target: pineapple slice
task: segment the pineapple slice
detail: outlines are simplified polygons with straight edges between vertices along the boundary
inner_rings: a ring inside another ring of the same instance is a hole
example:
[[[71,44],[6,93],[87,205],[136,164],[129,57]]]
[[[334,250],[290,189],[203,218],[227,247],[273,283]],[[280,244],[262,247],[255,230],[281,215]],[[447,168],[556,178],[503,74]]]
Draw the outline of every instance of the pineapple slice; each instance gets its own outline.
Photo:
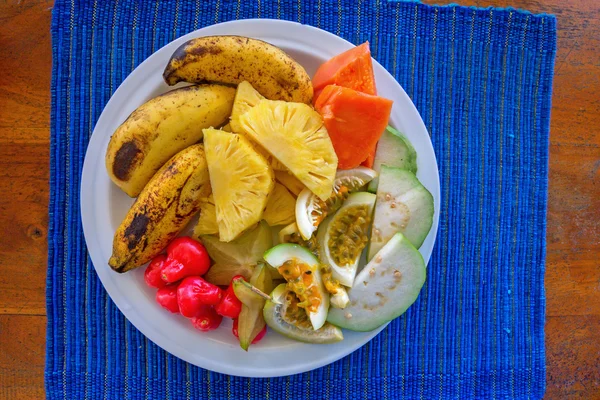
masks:
[[[298,196],[300,192],[306,188],[295,176],[290,173],[286,171],[275,171],[275,179],[284,186],[296,197]]]
[[[199,238],[202,235],[209,235],[218,234],[219,231],[217,223],[216,215],[216,211],[213,194],[210,194],[209,196],[201,200],[200,213],[198,221],[194,229],[194,235]]]
[[[233,132],[231,126],[231,124],[229,123],[227,124],[220,129],[226,132],[232,133]]]
[[[243,136],[210,128],[203,130],[206,155],[216,211],[216,218],[221,241],[228,242],[234,239],[245,230],[260,221],[270,193],[274,185],[274,177],[272,169],[262,155],[256,152],[251,143]]]
[[[247,81],[239,82],[236,92],[230,118],[230,125],[233,132],[240,133],[242,132],[242,128],[239,119],[245,113],[258,104],[262,100],[266,98],[259,93],[259,92],[255,90],[251,84]]]
[[[244,133],[258,143],[279,161],[307,187],[316,195],[324,201],[331,195],[338,162],[332,143],[320,115],[307,104],[280,101],[262,100],[254,107],[240,117],[240,123]]]
[[[279,183],[275,183],[275,185],[267,203],[263,216],[263,218],[270,226],[287,225],[295,221],[295,209],[296,201],[284,186]]]
[[[262,100],[266,98],[255,90],[251,84],[247,81],[243,81],[238,85],[237,89],[231,114],[229,126],[230,126],[230,131],[235,133],[244,134],[239,119],[245,113],[257,105]],[[283,171],[287,169],[284,166],[259,145],[256,143],[256,150],[264,156],[271,165],[273,169]],[[252,142],[251,138],[248,139]]]

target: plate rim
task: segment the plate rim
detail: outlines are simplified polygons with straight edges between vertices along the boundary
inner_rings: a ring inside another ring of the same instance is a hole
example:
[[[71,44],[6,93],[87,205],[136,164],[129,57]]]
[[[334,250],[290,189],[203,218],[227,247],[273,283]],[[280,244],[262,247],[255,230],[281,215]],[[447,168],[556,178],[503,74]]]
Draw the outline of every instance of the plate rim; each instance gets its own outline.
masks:
[[[341,351],[332,355],[322,352],[325,356],[308,364],[295,364],[286,368],[272,368],[271,372],[255,371],[250,367],[236,366],[232,369],[206,358],[201,361],[188,356],[188,351],[182,346],[148,326],[143,315],[133,312],[133,308],[116,293],[120,294],[115,287],[106,284],[112,280],[108,277],[110,268],[97,266],[94,258],[98,259],[101,245],[93,233],[93,213],[85,211],[89,209],[88,200],[90,196],[84,193],[85,189],[90,189],[91,182],[89,178],[93,172],[92,157],[104,159],[104,155],[90,154],[94,149],[101,148],[104,132],[97,133],[98,128],[104,126],[108,110],[115,108],[129,86],[134,83],[141,70],[166,54],[171,53],[184,42],[194,37],[212,34],[209,31],[221,28],[227,29],[238,25],[242,26],[260,23],[262,28],[271,25],[279,28],[292,26],[310,30],[319,35],[326,35],[332,40],[343,41],[344,46],[351,48],[354,44],[332,33],[313,26],[292,21],[272,19],[244,19],[229,21],[207,26],[193,31],[170,42],[153,53],[135,68],[123,81],[108,100],[97,120],[87,146],[80,182],[80,214],[85,241],[92,264],[104,288],[113,302],[129,322],[147,338],[165,351],[191,364],[219,373],[245,377],[277,377],[291,375],[308,371],[325,366],[344,357],[365,345],[390,323],[389,322],[373,331],[365,333],[363,341],[357,345],[349,345]],[[412,110],[418,117],[418,125],[427,135],[427,142],[435,172],[434,177],[435,188],[428,188],[434,195],[434,219],[428,238],[432,235],[432,240],[426,240],[427,248],[420,250],[428,265],[437,235],[440,210],[440,188],[438,163],[429,133],[415,105],[395,78],[378,62],[373,58],[374,67],[396,83],[400,90],[398,94],[402,97],[406,97],[412,106]],[[255,34],[247,33],[249,37],[261,36]]]

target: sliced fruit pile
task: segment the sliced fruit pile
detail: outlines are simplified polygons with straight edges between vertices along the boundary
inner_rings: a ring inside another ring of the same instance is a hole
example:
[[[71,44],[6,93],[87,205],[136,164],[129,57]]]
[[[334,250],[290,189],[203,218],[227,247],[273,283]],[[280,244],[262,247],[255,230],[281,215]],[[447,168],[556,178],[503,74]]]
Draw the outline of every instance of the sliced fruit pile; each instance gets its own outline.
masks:
[[[377,96],[375,80],[370,52],[369,43],[366,42],[334,57],[320,66],[313,79],[315,109],[322,115],[339,159],[339,169],[347,169],[362,165],[370,168],[373,164],[378,141],[388,123],[392,105],[392,101]]]
[[[273,172],[266,160],[259,154],[245,137],[211,128],[204,130],[204,141],[206,148],[208,168],[215,205],[217,224],[221,240],[228,242],[239,236],[242,232],[260,221],[269,196],[274,185],[274,177]]]
[[[200,243],[188,237],[178,237],[167,246],[166,255],[159,254],[150,262],[145,272],[145,280],[147,285],[157,289],[156,300],[162,307],[173,313],[179,314],[189,319],[193,326],[200,331],[209,331],[219,328],[223,317],[234,318],[234,325],[233,334],[242,341],[246,332],[238,336],[238,318],[243,320],[241,325],[243,329],[251,323],[254,328],[249,340],[256,344],[266,333],[266,327],[261,315],[255,311],[253,315],[248,315],[247,305],[248,301],[246,297],[241,296],[237,288],[240,284],[245,283],[245,279],[242,275],[233,276],[230,280],[229,286],[224,289],[206,280],[206,274],[210,267],[210,260],[205,247]],[[265,290],[271,290],[271,278],[256,268],[249,282],[257,284],[260,278]],[[262,311],[265,299],[261,302],[254,306]]]
[[[368,42],[324,62],[311,81],[305,70],[279,48],[258,40],[233,36],[195,38],[183,44],[170,59],[163,76],[169,86],[184,81],[193,85],[172,91],[142,104],[114,133],[106,153],[106,170],[115,184],[136,200],[116,232],[109,264],[116,272],[125,272],[149,262],[145,274],[146,284],[157,289],[156,300],[162,307],[189,319],[201,332],[218,328],[224,316],[234,320],[233,331],[244,351],[265,336],[267,326],[286,337],[310,343],[331,343],[343,340],[342,328],[361,331],[372,330],[401,314],[414,302],[425,279],[425,265],[418,250],[430,231],[434,214],[433,198],[417,178],[417,155],[408,138],[388,125],[393,102],[378,96]],[[193,237],[177,237],[197,214]]]

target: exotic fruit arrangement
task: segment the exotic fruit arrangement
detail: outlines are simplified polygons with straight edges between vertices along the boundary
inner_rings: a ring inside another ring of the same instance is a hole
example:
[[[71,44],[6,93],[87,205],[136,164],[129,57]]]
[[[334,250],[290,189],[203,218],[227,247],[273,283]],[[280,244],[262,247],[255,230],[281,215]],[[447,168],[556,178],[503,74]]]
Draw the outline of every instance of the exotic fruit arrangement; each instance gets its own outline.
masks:
[[[113,183],[136,200],[115,233],[109,266],[119,274],[146,265],[145,282],[156,290],[156,301],[169,312],[181,314],[200,331],[216,330],[224,317],[234,319],[233,332],[244,351],[264,337],[268,329],[297,341],[325,344],[343,340],[342,329],[370,331],[401,315],[415,301],[426,278],[426,266],[418,249],[431,229],[434,211],[433,197],[417,178],[417,155],[408,138],[388,124],[393,101],[378,96],[368,42],[325,61],[311,79],[304,68],[282,50],[263,41],[239,36],[209,36],[190,40],[177,48],[162,74],[167,84],[188,83],[150,100],[134,111],[112,135],[106,154],[106,169]]]

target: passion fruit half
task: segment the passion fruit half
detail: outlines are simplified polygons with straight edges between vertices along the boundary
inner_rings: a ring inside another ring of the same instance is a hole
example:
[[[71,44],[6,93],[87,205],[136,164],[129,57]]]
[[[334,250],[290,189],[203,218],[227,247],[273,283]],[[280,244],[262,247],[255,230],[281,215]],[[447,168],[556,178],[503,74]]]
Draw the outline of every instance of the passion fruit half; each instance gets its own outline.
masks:
[[[319,245],[321,262],[331,268],[332,276],[343,285],[351,287],[354,281],[360,257],[369,240],[368,235],[372,220],[372,214],[376,199],[376,195],[366,192],[358,192],[350,195],[342,207],[333,215],[327,218],[318,231],[317,240]]]
[[[280,284],[275,288],[271,294],[271,300],[267,300],[263,312],[264,319],[268,326],[275,331],[291,339],[303,342],[317,344],[326,344],[338,342],[344,339],[341,329],[329,323],[325,323],[320,329],[314,330],[310,320],[304,308],[299,307],[300,301],[294,292],[289,289],[286,284]]]
[[[334,183],[333,193],[327,200],[323,201],[307,189],[300,192],[296,201],[296,222],[300,233],[305,240],[309,240],[313,234],[326,217],[339,209],[348,197],[350,193],[358,191],[377,176],[377,172],[371,169],[364,167],[359,167],[352,169],[339,171],[336,175]]]
[[[307,314],[309,318],[314,330],[321,328],[325,322],[329,308],[329,293],[326,291],[322,280],[319,261],[309,250],[299,245],[286,243],[278,245],[266,252],[264,256],[265,261],[271,266],[278,269],[279,272],[287,282],[287,288],[295,293],[299,300],[298,307],[303,308]]]

